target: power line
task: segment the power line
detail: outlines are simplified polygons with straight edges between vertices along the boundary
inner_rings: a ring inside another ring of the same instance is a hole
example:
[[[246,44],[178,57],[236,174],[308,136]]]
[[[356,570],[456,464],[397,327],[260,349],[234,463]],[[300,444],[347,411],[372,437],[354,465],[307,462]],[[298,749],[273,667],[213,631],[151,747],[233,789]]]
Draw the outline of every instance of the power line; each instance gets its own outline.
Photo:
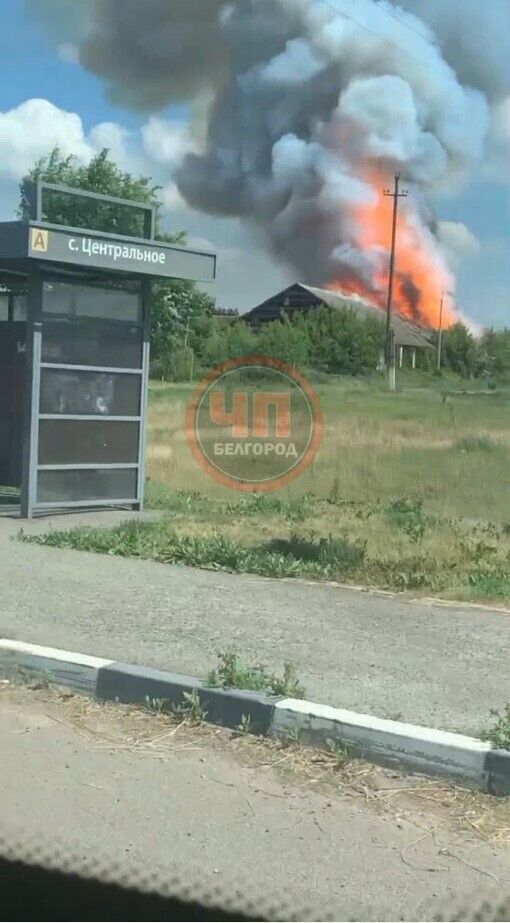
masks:
[[[402,46],[388,38],[381,33],[367,26],[357,18],[335,6],[331,0],[318,0],[338,15],[355,23],[369,33],[377,37],[387,44],[395,48],[402,54],[419,64],[420,66],[425,67],[430,71],[430,62],[426,62],[418,58],[414,55],[405,50]],[[407,25],[408,28],[412,28],[400,20],[396,19],[402,26]],[[417,34],[421,34],[416,30],[412,29]],[[421,33],[422,40],[426,37]],[[381,12],[385,12],[381,7]]]
[[[414,33],[425,41],[429,41],[429,36],[425,34],[408,23],[401,19],[397,12],[393,13],[386,7],[378,6],[379,11],[385,14],[393,19],[401,25]]]

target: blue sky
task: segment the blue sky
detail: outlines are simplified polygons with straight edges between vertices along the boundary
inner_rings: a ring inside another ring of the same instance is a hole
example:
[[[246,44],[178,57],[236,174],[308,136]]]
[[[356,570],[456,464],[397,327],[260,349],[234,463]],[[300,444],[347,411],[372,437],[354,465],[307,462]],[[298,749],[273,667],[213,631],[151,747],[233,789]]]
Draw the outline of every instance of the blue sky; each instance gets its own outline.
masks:
[[[102,82],[76,64],[61,57],[47,32],[25,14],[23,0],[2,0],[3,37],[0,70],[0,114],[10,112],[29,100],[36,98],[47,100],[60,110],[77,114],[81,120],[86,144],[92,128],[102,123],[117,123],[136,137],[148,118],[114,106],[106,99]],[[459,301],[465,313],[484,324],[510,325],[510,215],[509,186],[480,176],[457,198],[445,198],[434,203],[440,220],[466,225],[478,241],[458,256]],[[287,271],[273,264],[258,241],[235,221],[223,221],[183,209],[182,205],[168,208],[170,225],[185,225],[193,237],[210,242],[218,250],[220,259],[220,277],[215,293],[219,303],[227,307],[247,308],[292,280]],[[15,165],[5,166],[9,156],[2,153],[9,139],[2,138],[0,125],[0,214],[3,219],[10,218],[16,195]],[[183,117],[183,110],[164,114],[174,119]],[[135,159],[133,164],[145,167],[147,162]],[[251,276],[253,283],[247,292],[246,278]],[[153,169],[157,175],[159,167],[156,162]]]
[[[4,111],[12,108],[27,99],[35,97],[46,97],[62,109],[79,112],[87,129],[95,123],[108,120],[116,120],[120,117],[127,123],[132,120],[129,115],[116,110],[104,100],[101,82],[81,69],[59,60],[47,33],[27,17],[19,0],[2,0],[2,22],[3,26],[0,92],[0,108]]]

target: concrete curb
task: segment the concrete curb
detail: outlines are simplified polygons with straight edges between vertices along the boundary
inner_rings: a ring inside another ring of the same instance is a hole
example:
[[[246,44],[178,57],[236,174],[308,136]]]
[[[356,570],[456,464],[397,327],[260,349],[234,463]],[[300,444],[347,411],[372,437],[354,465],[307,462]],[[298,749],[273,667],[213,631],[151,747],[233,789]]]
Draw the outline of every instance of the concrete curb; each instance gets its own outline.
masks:
[[[481,740],[454,733],[379,718],[301,700],[273,697],[255,692],[210,687],[196,678],[0,638],[0,666],[7,672],[22,668],[30,672],[50,674],[57,684],[71,687],[104,701],[117,701],[128,704],[143,704],[147,698],[169,701],[177,706],[185,704],[185,694],[196,690],[209,721],[235,730],[248,717],[253,732],[276,737],[293,737],[306,744],[324,749],[334,742],[375,764],[460,780],[491,794],[503,796],[510,795],[510,750],[497,750]]]
[[[178,707],[185,704],[185,693],[191,693],[196,690],[209,721],[234,729],[240,726],[244,718],[250,716],[250,730],[265,735],[270,731],[276,699],[256,692],[249,692],[236,689],[223,689],[210,687],[193,677],[120,663],[112,663],[99,669],[95,696],[100,699],[130,704],[139,703],[143,704],[147,699],[161,699],[171,702]]]

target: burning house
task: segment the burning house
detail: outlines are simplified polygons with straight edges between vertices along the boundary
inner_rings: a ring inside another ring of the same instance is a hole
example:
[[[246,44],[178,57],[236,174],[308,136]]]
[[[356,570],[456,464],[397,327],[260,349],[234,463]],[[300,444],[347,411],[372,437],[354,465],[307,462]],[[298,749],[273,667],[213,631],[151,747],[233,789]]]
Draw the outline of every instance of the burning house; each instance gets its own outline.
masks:
[[[271,297],[244,315],[243,319],[254,326],[281,319],[285,316],[291,318],[293,314],[304,313],[326,307],[335,310],[352,310],[363,316],[374,316],[383,320],[384,316],[379,307],[356,295],[350,295],[340,291],[332,291],[303,284],[297,283]],[[427,350],[433,348],[429,330],[414,323],[394,313],[392,317],[392,324],[395,334],[395,340],[400,368],[404,365],[406,356],[411,367],[416,367],[417,350]]]

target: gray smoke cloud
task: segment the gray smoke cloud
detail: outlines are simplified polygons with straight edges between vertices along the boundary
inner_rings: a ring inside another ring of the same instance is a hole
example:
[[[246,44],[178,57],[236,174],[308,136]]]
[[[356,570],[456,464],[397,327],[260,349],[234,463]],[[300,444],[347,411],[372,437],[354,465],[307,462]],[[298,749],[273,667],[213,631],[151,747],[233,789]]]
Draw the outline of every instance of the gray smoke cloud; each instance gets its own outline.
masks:
[[[501,145],[501,114],[509,88],[510,2],[499,0],[400,0],[399,4],[385,0],[247,0],[93,0],[80,4],[80,15],[66,35],[78,43],[81,63],[104,81],[113,101],[150,113],[171,103],[208,98],[200,108],[202,146],[184,158],[176,178],[181,193],[192,207],[214,214],[240,217],[263,228],[272,252],[294,268],[300,277],[315,284],[356,279],[377,296],[387,261],[387,247],[358,226],[356,216],[377,198],[370,177],[389,177],[399,169],[411,193],[406,205],[411,246],[418,247],[441,281],[448,276],[444,256],[423,198],[426,193],[458,188],[485,155],[496,118]],[[37,17],[53,16],[53,29],[61,0],[26,0]],[[419,287],[408,277],[403,288],[409,292],[408,307],[419,319],[422,309]]]
[[[471,0],[400,0],[401,7],[421,18],[434,32],[444,57],[453,68],[460,82],[480,89],[492,100],[510,92],[510,3],[506,0],[488,0],[485,4]]]

